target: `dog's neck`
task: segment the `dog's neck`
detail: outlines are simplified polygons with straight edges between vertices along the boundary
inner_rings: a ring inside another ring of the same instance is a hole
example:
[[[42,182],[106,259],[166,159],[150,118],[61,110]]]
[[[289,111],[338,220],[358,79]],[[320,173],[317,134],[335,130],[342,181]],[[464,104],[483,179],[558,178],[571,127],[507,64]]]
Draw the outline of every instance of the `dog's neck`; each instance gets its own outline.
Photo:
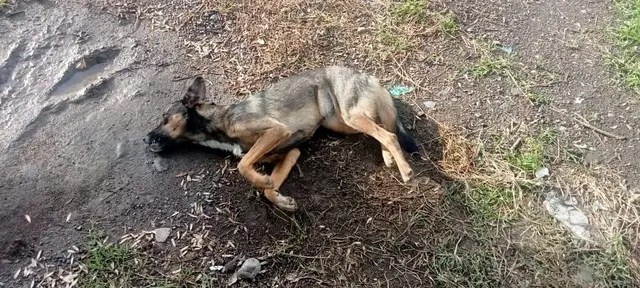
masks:
[[[196,142],[197,144],[214,149],[230,152],[237,157],[241,157],[244,155],[243,150],[240,145],[228,137],[226,133],[228,124],[226,117],[226,113],[228,109],[228,106],[221,106],[210,104],[201,104],[196,110],[197,114],[206,122],[206,130],[206,134],[211,136]]]

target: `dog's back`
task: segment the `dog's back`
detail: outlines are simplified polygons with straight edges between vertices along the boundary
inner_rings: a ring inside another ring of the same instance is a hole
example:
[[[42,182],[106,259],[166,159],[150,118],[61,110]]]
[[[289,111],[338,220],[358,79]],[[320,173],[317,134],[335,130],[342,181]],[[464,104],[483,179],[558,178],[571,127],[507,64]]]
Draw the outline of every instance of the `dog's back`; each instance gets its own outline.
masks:
[[[403,150],[412,153],[416,152],[417,148],[413,139],[402,126],[397,117],[397,113],[390,95],[374,76],[357,71],[351,68],[339,66],[331,66],[302,72],[284,79],[272,84],[264,90],[252,96],[246,103],[243,113],[252,112],[276,119],[291,129],[304,136],[297,141],[308,138],[320,125],[339,133],[348,134],[360,132],[345,123],[345,118],[351,115],[362,115],[372,119],[389,131],[397,135]]]

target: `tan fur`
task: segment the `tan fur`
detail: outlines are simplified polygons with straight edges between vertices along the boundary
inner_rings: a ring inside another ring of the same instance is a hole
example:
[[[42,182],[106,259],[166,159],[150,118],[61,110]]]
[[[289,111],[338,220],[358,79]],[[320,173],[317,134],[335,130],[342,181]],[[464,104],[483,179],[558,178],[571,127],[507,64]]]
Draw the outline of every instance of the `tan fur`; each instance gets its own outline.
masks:
[[[294,210],[298,207],[293,199],[279,194],[278,189],[299,157],[300,151],[295,147],[310,138],[319,126],[344,134],[365,133],[381,143],[384,162],[388,166],[396,164],[404,181],[408,183],[413,177],[413,171],[404,157],[397,135],[397,113],[390,96],[375,77],[355,71],[349,68],[333,66],[304,72],[281,80],[262,91],[237,104],[223,106],[203,102],[206,92],[203,78],[197,78],[189,88],[179,107],[173,107],[164,124],[149,134],[159,139],[163,137],[194,142],[219,141],[219,146],[230,150],[231,145],[239,145],[244,152],[237,169],[250,183],[264,190],[266,198],[281,208],[287,210]],[[276,160],[276,165],[271,175],[265,175],[255,170],[255,163]],[[156,142],[149,140],[151,146]]]

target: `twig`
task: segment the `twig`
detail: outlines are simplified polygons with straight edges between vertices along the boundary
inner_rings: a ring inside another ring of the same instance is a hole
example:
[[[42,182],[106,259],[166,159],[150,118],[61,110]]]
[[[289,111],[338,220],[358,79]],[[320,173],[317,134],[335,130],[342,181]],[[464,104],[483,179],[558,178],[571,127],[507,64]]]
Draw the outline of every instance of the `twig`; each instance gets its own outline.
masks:
[[[196,74],[196,75],[185,76],[179,77],[174,77],[172,80],[172,81],[177,82],[189,79],[197,76],[201,76],[200,74]]]
[[[281,252],[277,253],[273,256],[281,256],[298,258],[305,259],[327,259],[330,257],[326,256],[309,256],[293,254]]]
[[[391,67],[396,74],[406,81],[410,82],[418,88],[428,92],[432,92],[430,90],[420,85],[408,76],[404,74],[406,74],[406,73],[399,62],[394,58],[396,57],[392,57],[392,58],[397,66],[399,68],[398,69]]]
[[[304,175],[299,165],[297,164],[295,165],[298,171],[300,178],[304,178]]]
[[[613,138],[617,140],[625,140],[628,138],[624,136],[620,136],[606,131],[596,127],[585,121],[582,121],[576,118],[574,118],[574,120],[583,126],[592,130],[598,133],[608,137]]]

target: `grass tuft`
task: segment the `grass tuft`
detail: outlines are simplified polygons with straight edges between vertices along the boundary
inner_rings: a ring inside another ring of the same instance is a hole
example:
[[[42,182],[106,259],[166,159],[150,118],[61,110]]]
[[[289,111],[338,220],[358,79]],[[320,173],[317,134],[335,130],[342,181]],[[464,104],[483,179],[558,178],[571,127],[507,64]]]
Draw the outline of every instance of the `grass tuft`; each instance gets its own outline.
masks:
[[[609,61],[615,68],[619,72],[621,77],[628,87],[633,88],[640,88],[640,57],[638,57],[638,48],[640,44],[640,1],[632,0],[616,0],[614,2],[618,12],[622,19],[621,23],[614,29],[613,36],[617,43],[618,51],[608,56]]]
[[[514,153],[510,153],[507,157],[507,161],[513,166],[524,171],[529,174],[533,174],[542,167],[544,158],[543,151],[543,143],[541,139],[535,138],[528,138],[524,141],[523,145],[519,152]]]
[[[446,14],[441,15],[439,14],[437,15],[438,21],[437,20],[438,26],[438,31],[442,34],[451,35],[455,35],[459,30],[459,26],[453,14],[452,13],[448,13]]]
[[[503,74],[504,70],[509,69],[510,63],[505,59],[488,56],[484,56],[480,58],[479,62],[470,69],[470,73],[472,77],[476,78],[480,78],[492,75],[499,75]]]
[[[135,273],[145,264],[142,261],[141,255],[129,246],[110,243],[107,243],[106,239],[97,234],[91,233],[89,244],[90,248],[84,261],[86,265],[86,275],[80,278],[79,287],[135,287],[133,282]]]
[[[427,15],[427,11],[428,2],[424,0],[402,0],[404,1],[397,2],[392,9],[392,16],[397,19],[403,21],[419,21],[424,19]]]

